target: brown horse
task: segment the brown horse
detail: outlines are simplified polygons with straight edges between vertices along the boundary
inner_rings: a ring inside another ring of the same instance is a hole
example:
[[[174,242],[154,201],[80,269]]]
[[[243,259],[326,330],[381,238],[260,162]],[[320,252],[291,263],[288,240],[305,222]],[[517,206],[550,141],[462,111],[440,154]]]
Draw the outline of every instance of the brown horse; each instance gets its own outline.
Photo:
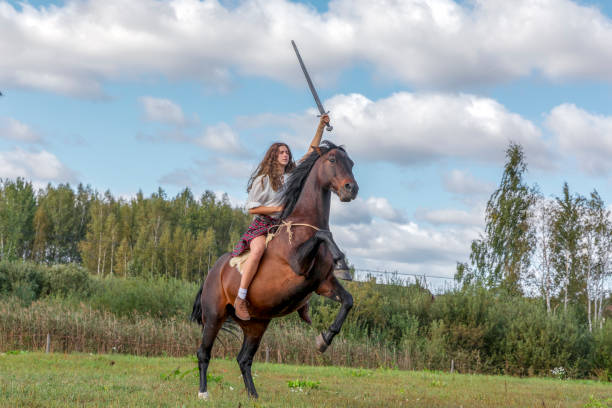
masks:
[[[214,340],[227,317],[231,316],[242,328],[244,335],[243,344],[237,358],[248,395],[258,397],[251,375],[251,365],[263,335],[271,319],[286,315],[304,306],[313,292],[341,303],[341,308],[335,320],[328,330],[317,337],[316,342],[319,351],[324,352],[340,329],[353,303],[352,296],[341,285],[333,275],[334,264],[345,257],[333,241],[329,228],[330,199],[332,190],[344,203],[356,198],[358,187],[352,172],[353,163],[343,148],[324,140],[322,147],[315,150],[293,171],[285,187],[281,220],[295,224],[309,224],[307,225],[279,226],[276,237],[270,241],[261,261],[255,278],[250,285],[247,298],[251,320],[243,321],[235,317],[233,306],[239,288],[240,272],[229,264],[230,254],[225,254],[220,257],[210,271],[196,298],[191,319],[203,325],[202,343],[197,353],[200,376],[199,398],[207,399],[207,370]]]

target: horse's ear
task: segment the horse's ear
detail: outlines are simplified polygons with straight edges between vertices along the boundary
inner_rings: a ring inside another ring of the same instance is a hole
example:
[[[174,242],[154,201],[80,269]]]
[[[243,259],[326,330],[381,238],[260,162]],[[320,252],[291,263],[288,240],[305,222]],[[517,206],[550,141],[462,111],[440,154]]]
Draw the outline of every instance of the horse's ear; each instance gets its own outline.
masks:
[[[314,150],[314,152],[315,150],[320,158],[321,155],[321,150],[319,146],[311,146]]]

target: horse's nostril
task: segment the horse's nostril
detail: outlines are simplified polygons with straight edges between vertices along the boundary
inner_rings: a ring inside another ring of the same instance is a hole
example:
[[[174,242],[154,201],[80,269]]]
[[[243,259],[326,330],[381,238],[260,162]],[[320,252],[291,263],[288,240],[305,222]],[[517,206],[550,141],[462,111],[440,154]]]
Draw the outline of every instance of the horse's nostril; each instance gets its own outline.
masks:
[[[350,183],[346,183],[344,187],[347,191],[351,191],[353,189],[353,185]]]

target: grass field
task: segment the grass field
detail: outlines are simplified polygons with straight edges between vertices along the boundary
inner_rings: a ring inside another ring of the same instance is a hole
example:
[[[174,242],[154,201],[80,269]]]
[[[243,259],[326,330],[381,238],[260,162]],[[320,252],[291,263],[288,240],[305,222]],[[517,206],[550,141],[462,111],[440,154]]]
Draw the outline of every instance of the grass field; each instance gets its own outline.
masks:
[[[197,371],[194,359],[162,357],[149,358],[115,354],[108,355],[40,353],[34,352],[0,352],[0,407],[63,407],[67,406],[120,407],[332,407],[511,407],[612,407],[612,384],[592,381],[580,381],[539,378],[522,379],[513,377],[453,374],[434,372],[300,366],[258,363],[254,364],[254,379],[260,395],[259,401],[247,399],[237,363],[233,360],[211,360],[209,375],[209,391],[212,399],[206,402],[197,400]]]

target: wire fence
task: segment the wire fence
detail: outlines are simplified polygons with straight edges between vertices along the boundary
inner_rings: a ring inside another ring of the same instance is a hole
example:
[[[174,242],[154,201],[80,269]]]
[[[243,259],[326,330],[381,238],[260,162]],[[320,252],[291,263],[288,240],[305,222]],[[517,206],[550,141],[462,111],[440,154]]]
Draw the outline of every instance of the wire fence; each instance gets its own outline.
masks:
[[[354,280],[359,281],[368,281],[374,278],[378,284],[408,285],[417,283],[437,294],[443,293],[458,288],[458,283],[453,277],[434,275],[417,274],[398,271],[399,270],[388,270],[361,268],[354,268],[355,273]]]

